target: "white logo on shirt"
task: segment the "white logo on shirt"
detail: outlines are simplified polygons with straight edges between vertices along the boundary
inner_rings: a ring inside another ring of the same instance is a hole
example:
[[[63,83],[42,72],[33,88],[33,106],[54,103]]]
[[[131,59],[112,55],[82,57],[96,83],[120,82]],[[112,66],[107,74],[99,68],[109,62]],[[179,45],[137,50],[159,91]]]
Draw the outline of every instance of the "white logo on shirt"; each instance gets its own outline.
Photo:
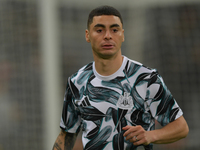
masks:
[[[117,103],[117,107],[123,109],[132,109],[134,105],[133,104],[133,100],[131,96],[130,97],[130,93],[124,92],[124,96],[122,95],[120,96]]]

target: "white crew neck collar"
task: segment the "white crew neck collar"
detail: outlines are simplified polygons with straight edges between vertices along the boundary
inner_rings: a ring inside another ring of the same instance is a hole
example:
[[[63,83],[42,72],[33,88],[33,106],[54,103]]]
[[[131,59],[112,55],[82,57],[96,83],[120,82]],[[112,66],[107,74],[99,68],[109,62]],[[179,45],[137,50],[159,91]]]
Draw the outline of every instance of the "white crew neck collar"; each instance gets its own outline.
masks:
[[[95,62],[93,62],[93,69],[94,75],[98,78],[102,80],[106,80],[105,81],[111,80],[117,77],[118,76],[124,76],[123,70],[124,70],[127,60],[127,57],[125,56],[123,56],[123,61],[121,67],[114,73],[108,76],[105,76],[101,75],[96,71],[95,66]]]

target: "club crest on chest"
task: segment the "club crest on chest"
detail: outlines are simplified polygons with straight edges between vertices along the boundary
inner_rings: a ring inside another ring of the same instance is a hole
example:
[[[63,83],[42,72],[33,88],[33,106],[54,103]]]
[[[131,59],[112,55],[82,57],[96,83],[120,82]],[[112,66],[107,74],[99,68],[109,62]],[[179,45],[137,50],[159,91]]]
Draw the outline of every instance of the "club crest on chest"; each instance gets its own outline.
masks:
[[[132,109],[134,107],[133,102],[133,100],[131,96],[130,97],[130,93],[125,92],[123,93],[125,94],[120,96],[116,105],[118,108],[125,109]]]

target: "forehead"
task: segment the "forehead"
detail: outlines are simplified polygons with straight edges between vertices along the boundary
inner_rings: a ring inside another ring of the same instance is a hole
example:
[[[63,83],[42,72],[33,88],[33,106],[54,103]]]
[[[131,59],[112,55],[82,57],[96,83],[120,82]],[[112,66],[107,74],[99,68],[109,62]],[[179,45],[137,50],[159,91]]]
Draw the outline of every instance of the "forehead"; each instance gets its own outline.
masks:
[[[91,25],[90,26],[92,27],[96,25],[97,24],[102,24],[106,26],[109,26],[113,24],[117,24],[122,27],[122,24],[119,18],[119,17],[112,15],[103,15],[101,16],[95,16],[93,17],[93,21]]]

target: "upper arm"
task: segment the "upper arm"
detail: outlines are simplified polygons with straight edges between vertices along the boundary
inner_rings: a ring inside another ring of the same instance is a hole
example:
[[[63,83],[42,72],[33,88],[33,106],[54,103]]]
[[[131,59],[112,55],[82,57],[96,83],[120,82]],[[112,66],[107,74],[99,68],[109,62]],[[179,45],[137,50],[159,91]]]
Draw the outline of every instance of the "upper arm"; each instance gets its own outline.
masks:
[[[165,84],[162,77],[156,72],[153,72],[151,76],[152,76],[151,82],[148,86],[148,93],[147,91],[148,97],[147,97],[149,101],[150,102],[148,102],[151,113],[154,118],[163,126],[164,126],[170,123],[171,122],[175,121],[175,120],[183,115],[183,113],[181,109],[173,96],[170,91]]]
[[[76,106],[75,101],[76,97],[75,99],[74,93],[75,95],[79,95],[78,90],[76,90],[72,91],[72,90],[69,85],[70,85],[76,89],[75,85],[69,79],[66,89],[64,99],[62,113],[61,119],[60,126],[63,130],[70,132],[68,133],[73,133],[77,132],[80,128],[81,123],[81,119],[79,111],[77,108],[79,106]]]
[[[58,136],[54,144],[53,149],[54,150],[72,150],[75,142],[76,140],[76,136],[77,138],[78,133],[68,133],[63,130],[62,129]]]

